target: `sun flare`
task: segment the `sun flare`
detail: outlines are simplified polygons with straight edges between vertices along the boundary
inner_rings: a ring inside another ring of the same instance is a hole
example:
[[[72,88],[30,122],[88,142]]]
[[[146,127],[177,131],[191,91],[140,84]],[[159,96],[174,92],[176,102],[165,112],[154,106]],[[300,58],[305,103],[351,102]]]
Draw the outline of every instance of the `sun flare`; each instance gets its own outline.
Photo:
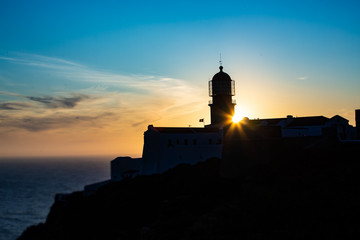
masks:
[[[232,122],[237,123],[241,121],[243,117],[241,113],[235,109],[235,112],[232,118]]]

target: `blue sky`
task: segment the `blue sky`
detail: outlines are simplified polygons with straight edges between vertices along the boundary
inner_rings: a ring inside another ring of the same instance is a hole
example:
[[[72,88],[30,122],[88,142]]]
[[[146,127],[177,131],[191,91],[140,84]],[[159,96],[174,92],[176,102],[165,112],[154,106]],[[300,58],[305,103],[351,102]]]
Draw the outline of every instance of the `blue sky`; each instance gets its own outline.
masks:
[[[148,124],[167,126],[201,126],[197,119],[202,118],[209,122],[207,82],[218,70],[220,52],[225,70],[236,82],[236,98],[239,111],[250,118],[281,117],[291,114],[295,116],[322,115],[329,117],[338,114],[354,122],[354,109],[359,108],[360,96],[360,2],[356,1],[21,1],[1,0],[0,5],[0,108],[0,154],[8,156],[17,155],[45,155],[70,154],[127,154],[135,156],[141,155],[142,135]]]

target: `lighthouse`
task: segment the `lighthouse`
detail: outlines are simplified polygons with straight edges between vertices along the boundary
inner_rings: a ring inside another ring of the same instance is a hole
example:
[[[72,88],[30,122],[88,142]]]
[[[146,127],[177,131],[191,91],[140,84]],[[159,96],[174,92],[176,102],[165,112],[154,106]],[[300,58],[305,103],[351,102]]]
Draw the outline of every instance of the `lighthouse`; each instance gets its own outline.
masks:
[[[227,125],[231,122],[232,117],[234,114],[234,109],[236,102],[232,98],[235,94],[235,83],[227,73],[223,72],[223,66],[221,65],[219,66],[220,71],[213,76],[212,80],[209,81],[209,96],[213,98],[209,103],[211,114],[211,126],[220,127]]]

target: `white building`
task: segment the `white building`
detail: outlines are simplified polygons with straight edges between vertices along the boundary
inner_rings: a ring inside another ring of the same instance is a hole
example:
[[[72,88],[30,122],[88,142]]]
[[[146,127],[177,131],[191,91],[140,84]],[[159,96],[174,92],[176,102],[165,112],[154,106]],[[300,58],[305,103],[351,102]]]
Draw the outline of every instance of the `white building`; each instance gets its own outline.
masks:
[[[283,138],[306,137],[318,137],[328,135],[330,134],[335,135],[342,140],[348,140],[356,138],[356,131],[354,127],[350,125],[348,120],[338,115],[333,116],[332,118],[328,118],[323,116],[295,117],[289,115],[285,118],[263,119],[249,120],[250,123],[261,126],[277,126],[281,128],[281,134]]]
[[[193,164],[212,158],[222,158],[223,139],[224,135],[223,130],[232,124],[231,119],[234,113],[235,100],[231,99],[235,94],[235,83],[227,73],[223,72],[223,67],[219,66],[220,71],[213,76],[212,80],[209,81],[209,96],[213,98],[210,102],[211,124],[203,128],[155,127],[150,124],[144,134],[144,142],[142,158],[118,157],[111,162],[111,180],[86,186],[84,191],[90,194],[96,191],[100,187],[107,184],[111,181],[118,181],[124,178],[129,178],[139,175],[148,175],[162,173],[182,163]],[[264,132],[275,133],[276,137],[288,138],[303,137],[318,137],[331,135],[336,136],[342,141],[356,139],[356,129],[352,126],[348,124],[348,120],[337,115],[331,118],[327,118],[323,116],[301,117],[294,117],[290,115],[286,118],[245,120],[241,124],[250,126],[262,126],[260,134],[253,134],[253,137],[265,136]],[[360,110],[356,110],[356,122],[360,122]],[[358,140],[360,137],[360,124],[357,124]],[[270,130],[276,128],[280,131],[264,131],[268,125]]]
[[[228,74],[223,71],[223,67],[220,65],[219,70],[209,82],[209,95],[212,99],[210,104],[211,116],[211,124],[204,128],[156,127],[150,124],[144,134],[144,141],[143,154],[141,159],[134,159],[127,157],[121,157],[114,159],[111,163],[111,181],[118,181],[127,177],[133,177],[139,174],[144,175],[149,175],[158,173],[162,173],[182,163],[193,164],[212,158],[221,158],[222,152],[223,133],[222,128],[225,125],[230,123],[234,110],[235,102],[232,98],[235,94],[235,84]]]
[[[217,128],[178,128],[156,127],[149,125],[147,130],[144,134],[144,143],[143,154],[141,163],[140,174],[147,175],[158,173],[162,173],[175,166],[182,163],[193,164],[212,158],[221,158],[222,152],[223,132]]]

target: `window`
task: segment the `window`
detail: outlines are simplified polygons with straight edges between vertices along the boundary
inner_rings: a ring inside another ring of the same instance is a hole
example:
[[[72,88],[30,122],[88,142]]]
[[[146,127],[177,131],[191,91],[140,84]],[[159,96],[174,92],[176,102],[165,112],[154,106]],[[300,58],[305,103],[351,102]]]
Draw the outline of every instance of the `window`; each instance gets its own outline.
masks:
[[[188,139],[184,139],[184,145],[188,145]]]
[[[222,140],[223,139],[219,138],[217,143],[220,144],[222,144]]]
[[[212,144],[212,139],[209,139],[209,144]]]
[[[172,145],[172,140],[170,139],[168,139],[168,147],[171,147]]]
[[[193,144],[196,145],[197,145],[197,139],[193,139]]]

